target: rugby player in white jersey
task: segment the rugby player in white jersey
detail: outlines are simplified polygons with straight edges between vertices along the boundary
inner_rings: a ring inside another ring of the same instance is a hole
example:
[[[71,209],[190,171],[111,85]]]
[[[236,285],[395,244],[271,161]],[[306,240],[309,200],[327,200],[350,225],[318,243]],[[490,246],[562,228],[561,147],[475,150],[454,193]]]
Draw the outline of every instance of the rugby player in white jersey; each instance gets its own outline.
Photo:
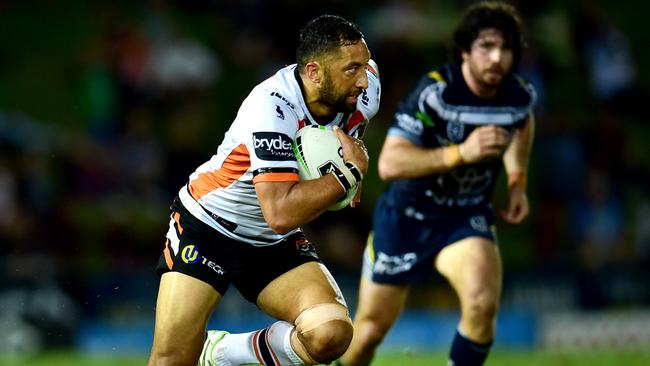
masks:
[[[296,54],[298,63],[284,68],[254,88],[242,104],[235,119],[214,156],[196,169],[173,202],[165,246],[157,270],[161,277],[157,302],[154,338],[148,365],[234,365],[253,364],[276,365],[305,365],[330,362],[342,355],[351,341],[353,329],[346,304],[336,283],[299,227],[316,218],[345,194],[346,190],[360,182],[367,169],[368,157],[361,138],[369,120],[375,115],[379,107],[380,85],[376,68],[362,34],[355,25],[338,16],[323,15],[307,23],[301,32]],[[314,124],[334,128],[342,146],[347,170],[341,174],[332,173],[315,180],[299,181],[297,161],[292,150],[292,138],[300,127]],[[259,309],[278,320],[267,328],[244,334],[231,334],[221,331],[206,331],[206,323],[231,284]],[[351,205],[358,203],[358,193]]]

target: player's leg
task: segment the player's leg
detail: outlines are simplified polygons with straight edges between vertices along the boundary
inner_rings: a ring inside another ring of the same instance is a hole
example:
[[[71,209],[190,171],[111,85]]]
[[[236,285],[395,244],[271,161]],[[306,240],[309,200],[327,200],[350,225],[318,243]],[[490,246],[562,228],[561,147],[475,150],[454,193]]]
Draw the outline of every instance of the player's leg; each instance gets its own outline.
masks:
[[[153,344],[148,365],[196,365],[204,343],[207,321],[230,284],[222,265],[226,265],[220,260],[225,260],[221,247],[229,248],[228,239],[197,219],[186,210],[179,201],[175,200],[172,205],[172,210],[164,250],[156,270],[161,277],[156,307],[156,314]]]
[[[502,266],[498,247],[492,240],[476,236],[463,239],[444,248],[436,258],[435,265],[438,271],[447,278],[459,297],[461,309],[461,317],[457,332],[451,348],[450,357],[451,364],[456,366],[475,365],[482,365],[489,351],[494,336],[496,315],[498,309],[502,283]]]
[[[305,364],[329,363],[343,354],[349,345],[352,338],[353,329],[346,303],[338,286],[328,270],[321,262],[309,262],[295,268],[279,277],[269,284],[260,294],[257,301],[259,307],[268,314],[274,317],[288,322],[294,325],[294,329],[290,331],[290,344],[291,348]]]
[[[303,236],[297,235],[278,245],[253,249],[246,256],[247,260],[241,275],[233,282],[244,297],[258,306],[263,311],[279,320],[267,328],[244,334],[229,334],[224,336],[215,344],[211,344],[212,336],[207,339],[203,359],[215,364],[231,364],[235,365],[251,363],[269,365],[299,365],[331,362],[345,351],[352,337],[352,326],[347,307],[338,286],[325,266],[320,263],[313,247]],[[210,331],[209,335],[216,334],[221,338],[222,334]]]
[[[409,288],[405,285],[397,285],[376,283],[362,276],[359,288],[359,301],[354,317],[354,334],[353,339],[348,349],[337,363],[342,366],[362,366],[369,365],[377,349],[399,315],[404,305]]]
[[[308,365],[330,362],[340,356],[348,346],[352,337],[352,326],[348,311],[339,289],[326,268],[318,262],[309,262],[296,267],[276,278],[261,291],[257,299],[257,305],[268,314],[280,320],[267,328],[241,334],[228,334],[222,337],[216,345],[209,344],[210,337],[205,346],[210,350],[201,357],[219,364]]]
[[[148,366],[181,365],[195,366],[203,346],[207,321],[220,299],[220,295],[211,285],[199,280],[178,272],[169,272],[161,275],[160,286],[156,306],[156,313],[153,346],[152,345]]]

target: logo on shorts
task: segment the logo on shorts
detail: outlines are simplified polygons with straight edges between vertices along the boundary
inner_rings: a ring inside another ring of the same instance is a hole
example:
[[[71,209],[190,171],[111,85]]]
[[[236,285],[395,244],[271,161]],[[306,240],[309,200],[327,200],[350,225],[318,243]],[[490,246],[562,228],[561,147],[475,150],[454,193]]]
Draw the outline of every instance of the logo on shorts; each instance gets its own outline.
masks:
[[[315,249],[309,240],[305,239],[306,238],[302,238],[297,240],[296,239],[295,244],[296,248],[300,255],[305,256],[315,256]]]
[[[481,215],[476,215],[478,216],[472,216],[470,219],[470,224],[472,228],[478,231],[485,232],[489,231],[488,230],[488,226],[487,221],[485,217]]]
[[[380,274],[394,275],[400,273],[409,271],[417,262],[418,258],[416,253],[411,252],[400,255],[391,256],[381,252],[377,252],[377,258],[374,264],[373,272]]]
[[[188,264],[193,264],[197,262],[199,260],[200,256],[199,248],[194,245],[189,245],[185,247],[184,247],[181,253],[181,257],[184,262]]]

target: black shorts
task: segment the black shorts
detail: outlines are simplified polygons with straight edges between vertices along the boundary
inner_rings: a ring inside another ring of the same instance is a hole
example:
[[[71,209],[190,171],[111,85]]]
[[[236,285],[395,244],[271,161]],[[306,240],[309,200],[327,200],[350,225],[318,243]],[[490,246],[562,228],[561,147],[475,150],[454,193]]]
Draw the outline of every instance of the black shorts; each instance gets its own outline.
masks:
[[[259,293],[275,278],[302,264],[309,262],[320,261],[314,247],[306,238],[302,232],[295,233],[279,243],[269,246],[259,247],[229,238],[202,222],[187,211],[177,198],[171,206],[171,219],[164,250],[156,270],[159,275],[172,271],[182,273],[210,284],[223,296],[232,282],[245,299],[255,304]]]
[[[368,240],[363,260],[363,273],[365,277],[377,283],[401,284],[422,282],[431,279],[435,272],[434,259],[443,248],[460,240],[470,237],[483,237],[497,244],[496,230],[494,224],[494,215],[491,206],[484,205],[470,210],[455,211],[447,209],[431,209],[427,212],[418,212],[412,207],[391,205],[380,199],[376,205],[373,217],[373,228]]]

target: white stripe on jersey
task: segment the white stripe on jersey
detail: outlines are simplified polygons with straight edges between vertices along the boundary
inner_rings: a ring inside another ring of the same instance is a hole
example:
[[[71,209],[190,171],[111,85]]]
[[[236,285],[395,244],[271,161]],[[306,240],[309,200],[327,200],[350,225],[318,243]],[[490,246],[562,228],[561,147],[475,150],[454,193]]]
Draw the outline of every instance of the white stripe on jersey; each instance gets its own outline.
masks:
[[[180,189],[179,196],[184,206],[197,218],[228,237],[257,246],[272,245],[301,229],[296,229],[284,235],[274,232],[265,222],[253,183],[261,181],[298,181],[297,164],[291,145],[293,137],[304,121],[315,120],[307,108],[294,72],[295,64],[279,70],[275,75],[256,86],[244,101],[216,153],[190,175],[188,185]],[[370,119],[377,113],[381,92],[379,78],[368,70],[368,88],[358,100],[356,112],[347,114],[339,113],[327,126],[337,125],[355,136],[362,134]]]

